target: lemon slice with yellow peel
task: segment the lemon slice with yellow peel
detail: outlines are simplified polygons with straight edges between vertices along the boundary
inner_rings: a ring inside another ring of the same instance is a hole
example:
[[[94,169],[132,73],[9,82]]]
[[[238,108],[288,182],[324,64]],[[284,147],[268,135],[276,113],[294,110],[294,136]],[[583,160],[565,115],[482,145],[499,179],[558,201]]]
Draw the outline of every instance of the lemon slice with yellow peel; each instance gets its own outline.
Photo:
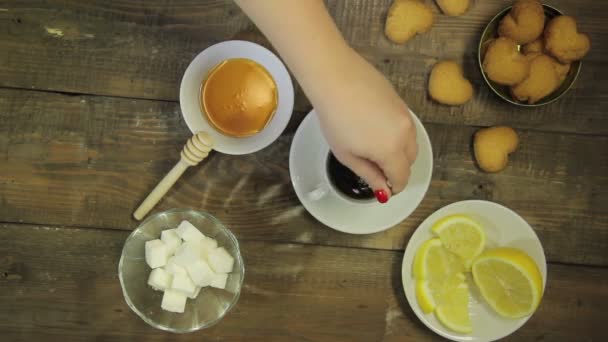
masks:
[[[470,333],[472,330],[472,325],[469,313],[469,294],[466,277],[461,273],[451,275],[442,281],[434,281],[418,280],[416,283],[416,296],[419,304],[423,312],[427,314],[434,312],[438,320],[449,329],[461,333]]]
[[[437,297],[437,306],[435,310],[435,315],[439,321],[451,330],[461,333],[470,333],[473,329],[469,313],[469,291],[463,275],[461,281],[444,287],[444,291],[441,295],[440,299]]]
[[[432,293],[431,289],[429,286],[429,282],[424,280],[416,280],[416,286],[415,291],[417,300],[420,307],[425,314],[431,313],[435,310],[436,304],[435,300]]]
[[[481,225],[466,215],[452,215],[443,218],[438,221],[432,226],[432,230],[439,238],[446,249],[462,258],[466,270],[470,269],[471,263],[477,256],[481,254],[485,246],[486,237],[483,229]]]
[[[460,258],[446,249],[439,238],[433,238],[423,243],[419,248],[414,259],[413,274],[416,279],[415,291],[417,300],[422,311],[427,314],[434,312],[440,322],[450,329],[457,332],[466,333],[472,330],[468,309],[468,288],[466,282],[466,278],[463,273],[464,266]]]
[[[530,315],[535,311],[542,297],[543,291],[543,283],[542,276],[537,265],[531,257],[522,251],[514,248],[496,248],[483,253],[473,262],[472,269],[474,281],[486,302],[501,316],[514,319]]]
[[[455,255],[446,250],[443,246],[441,240],[437,238],[433,238],[423,243],[416,252],[413,265],[413,276],[418,280],[441,281],[452,274],[463,272],[463,265],[461,260]]]

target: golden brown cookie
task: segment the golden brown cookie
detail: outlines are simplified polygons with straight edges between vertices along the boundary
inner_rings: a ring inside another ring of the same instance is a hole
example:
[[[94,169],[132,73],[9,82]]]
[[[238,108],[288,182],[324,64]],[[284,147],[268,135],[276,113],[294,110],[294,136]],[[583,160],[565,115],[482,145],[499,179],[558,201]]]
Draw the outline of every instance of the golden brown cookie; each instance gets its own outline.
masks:
[[[474,150],[475,158],[480,168],[487,172],[498,172],[504,169],[508,162],[508,155],[516,150],[518,145],[518,135],[512,128],[504,126],[498,126],[479,130],[474,137]]]
[[[500,36],[508,37],[520,44],[527,44],[537,39],[542,35],[545,21],[544,11],[541,3],[536,0],[518,0],[513,6],[511,10],[501,21],[499,25],[498,32]]]
[[[570,63],[566,64],[563,64],[553,58],[551,58],[554,63],[554,67],[558,77],[560,85],[565,79],[570,69],[571,65]],[[536,57],[543,54],[544,53],[538,52],[531,52],[524,55],[529,59],[527,60],[531,61]]]
[[[590,49],[591,43],[589,38],[586,34],[578,33],[576,20],[572,17],[568,16],[559,16],[554,18],[548,23],[544,33],[545,41],[545,50],[564,64],[576,61],[581,59],[587,54]]]
[[[526,44],[522,47],[523,53],[527,55],[533,53],[543,53],[544,51],[544,41],[541,36],[541,38],[527,44]]]
[[[431,29],[433,22],[433,15],[431,7],[418,0],[395,0],[388,11],[385,27],[385,33],[388,38],[395,43],[402,44],[406,42],[417,34],[426,32]]]
[[[556,69],[556,61],[552,58],[543,54],[539,54],[531,59],[529,76],[520,83],[511,88],[512,93],[515,98],[520,101],[526,101],[530,104],[532,104],[552,93],[559,86],[560,82],[559,76]]]
[[[429,81],[429,94],[434,100],[440,103],[450,105],[460,105],[469,101],[473,94],[473,88],[469,80],[464,78],[461,66],[454,61],[440,61],[432,69]]]
[[[570,71],[571,65],[570,63],[566,64],[563,64],[558,61],[554,59],[554,65],[559,81],[560,84],[564,81]]]
[[[450,16],[459,16],[465,13],[468,8],[470,4],[470,0],[436,0],[437,4],[441,9],[444,14]]]
[[[529,62],[527,58],[518,51],[518,46],[516,42],[509,38],[503,37],[499,37],[490,43],[484,57],[483,64],[483,69],[489,79],[497,83],[504,85],[514,85],[522,81],[528,76],[529,70]]]

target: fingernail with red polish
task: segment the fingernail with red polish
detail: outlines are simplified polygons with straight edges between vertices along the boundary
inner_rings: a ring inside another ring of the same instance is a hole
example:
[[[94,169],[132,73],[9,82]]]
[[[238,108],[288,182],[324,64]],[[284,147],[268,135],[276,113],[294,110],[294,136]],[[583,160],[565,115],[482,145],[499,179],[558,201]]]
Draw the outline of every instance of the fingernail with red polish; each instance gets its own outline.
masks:
[[[388,200],[388,195],[385,190],[376,190],[374,193],[379,203],[386,203]]]

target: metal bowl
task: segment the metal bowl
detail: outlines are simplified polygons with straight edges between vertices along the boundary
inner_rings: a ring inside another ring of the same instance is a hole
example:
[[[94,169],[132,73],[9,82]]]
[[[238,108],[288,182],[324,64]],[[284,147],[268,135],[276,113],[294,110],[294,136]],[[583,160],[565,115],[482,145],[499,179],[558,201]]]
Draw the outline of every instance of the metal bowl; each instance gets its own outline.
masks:
[[[508,14],[513,6],[509,6],[497,14],[489,23],[486,27],[481,37],[478,49],[478,63],[484,79],[491,89],[496,94],[504,100],[515,105],[525,107],[536,107],[545,105],[554,102],[564,95],[572,86],[575,82],[581,70],[582,62],[578,61],[571,63],[571,67],[565,79],[559,87],[553,92],[544,98],[533,104],[519,101],[513,98],[510,91],[510,87],[498,84],[490,80],[486,75],[483,69],[483,60],[488,46],[492,40],[498,37],[498,26],[501,20]],[[561,11],[553,7],[543,4],[546,20],[548,21],[555,17],[563,14]],[[522,45],[517,48],[521,49]]]

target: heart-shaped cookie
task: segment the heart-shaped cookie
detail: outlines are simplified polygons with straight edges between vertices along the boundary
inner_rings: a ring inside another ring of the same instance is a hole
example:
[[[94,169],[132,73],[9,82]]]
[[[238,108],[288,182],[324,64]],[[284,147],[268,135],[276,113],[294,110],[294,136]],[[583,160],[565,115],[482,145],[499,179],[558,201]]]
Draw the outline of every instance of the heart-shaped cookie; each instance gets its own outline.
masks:
[[[459,16],[465,13],[468,8],[470,4],[470,0],[436,0],[437,4],[441,9],[443,13],[449,16]]]
[[[567,76],[569,71],[570,71],[571,65],[570,63],[564,64],[560,63],[560,62],[553,58],[551,58],[555,70],[558,76],[559,82],[560,84],[564,81]],[[531,52],[529,53],[525,53],[525,55],[528,59],[530,62],[536,57],[544,53],[540,52]],[[531,44],[526,45],[527,46]]]
[[[532,104],[552,93],[558,87],[561,82],[558,74],[556,68],[557,61],[547,55],[539,54],[531,58],[529,76],[511,89],[513,96],[520,101],[526,101],[530,104]]]
[[[499,172],[505,168],[508,162],[508,155],[517,149],[519,139],[517,134],[512,128],[505,126],[498,126],[479,130],[474,137],[474,152],[477,162],[481,169],[487,172]]]
[[[500,36],[508,37],[520,44],[527,44],[537,39],[543,32],[545,17],[542,5],[538,0],[518,0],[513,6],[511,10],[501,21],[498,28],[498,32]]]
[[[431,7],[418,0],[395,0],[388,11],[385,27],[385,33],[388,38],[395,43],[402,44],[406,42],[417,34],[429,31],[433,23],[433,15]]]
[[[547,25],[544,33],[545,39],[545,49],[553,56],[563,63],[570,63],[581,59],[587,54],[590,49],[591,43],[589,37],[585,34],[578,32],[576,20],[572,17],[568,16],[559,16],[552,19]]]
[[[470,100],[473,94],[473,88],[469,80],[464,78],[461,66],[454,61],[440,61],[432,69],[429,81],[429,94],[434,100],[443,104],[452,105],[460,105],[465,103]]]
[[[544,51],[544,40],[541,38],[524,45],[522,48],[524,54],[526,55],[534,53],[543,53]]]
[[[482,67],[485,73],[490,80],[503,85],[514,85],[524,80],[529,75],[529,62],[527,58],[518,51],[518,46],[516,42],[509,38],[503,37],[499,37],[490,43],[485,54]]]

